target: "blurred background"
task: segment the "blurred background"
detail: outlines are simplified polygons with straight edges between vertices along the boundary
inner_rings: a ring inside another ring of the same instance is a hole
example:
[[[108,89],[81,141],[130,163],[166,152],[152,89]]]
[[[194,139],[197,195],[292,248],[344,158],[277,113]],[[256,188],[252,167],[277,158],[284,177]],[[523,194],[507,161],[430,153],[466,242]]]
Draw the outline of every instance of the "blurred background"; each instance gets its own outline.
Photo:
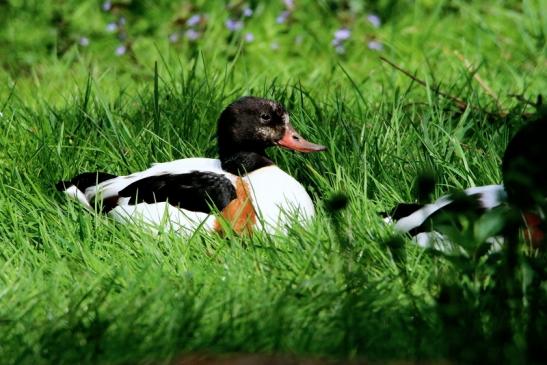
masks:
[[[169,67],[172,72],[183,69],[210,69],[210,74],[225,73],[228,79],[241,76],[250,81],[267,79],[282,82],[302,82],[308,87],[335,86],[346,70],[359,85],[368,81],[371,88],[378,89],[382,71],[378,56],[390,57],[428,76],[429,82],[437,82],[434,75],[446,81],[459,77],[462,69],[480,69],[480,75],[496,94],[497,103],[510,102],[506,94],[538,91],[539,66],[544,66],[545,28],[544,3],[537,1],[435,1],[431,0],[409,1],[380,0],[366,1],[351,0],[219,1],[177,1],[111,0],[58,1],[0,0],[0,77],[5,85],[21,84],[20,88],[39,89],[41,95],[53,101],[85,80],[89,73],[97,80],[117,80],[107,88],[115,93],[152,76],[155,60]],[[463,83],[456,83],[453,88],[463,88]],[[520,75],[529,75],[524,81]]]

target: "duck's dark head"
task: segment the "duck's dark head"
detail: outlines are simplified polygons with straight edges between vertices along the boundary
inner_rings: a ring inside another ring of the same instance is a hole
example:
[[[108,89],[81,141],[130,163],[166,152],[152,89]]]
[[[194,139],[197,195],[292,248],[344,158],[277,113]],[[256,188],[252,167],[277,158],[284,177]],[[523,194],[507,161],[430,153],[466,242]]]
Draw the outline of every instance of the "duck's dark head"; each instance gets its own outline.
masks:
[[[229,172],[241,174],[243,170],[248,172],[273,163],[265,156],[265,149],[272,146],[280,146],[291,150],[303,152],[311,152],[324,151],[326,147],[308,142],[299,135],[289,121],[289,115],[282,105],[274,101],[255,97],[248,96],[239,99],[231,104],[222,112],[218,121],[217,133],[219,152],[223,168]]]

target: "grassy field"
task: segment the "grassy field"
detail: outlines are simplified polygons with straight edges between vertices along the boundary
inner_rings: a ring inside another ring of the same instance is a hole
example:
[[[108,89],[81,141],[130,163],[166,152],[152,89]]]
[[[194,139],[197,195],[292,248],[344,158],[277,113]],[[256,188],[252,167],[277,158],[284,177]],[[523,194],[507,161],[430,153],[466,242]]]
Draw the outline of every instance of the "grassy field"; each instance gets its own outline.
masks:
[[[168,362],[186,353],[274,353],[345,360],[418,360],[502,363],[540,362],[546,337],[547,265],[545,253],[520,249],[517,256],[480,254],[472,236],[467,258],[452,258],[419,249],[408,238],[398,239],[376,214],[401,201],[416,201],[415,181],[422,171],[434,171],[437,181],[434,196],[470,186],[501,182],[500,160],[509,139],[535,109],[530,105],[546,88],[547,3],[539,1],[325,1],[265,2],[229,3],[194,1],[192,6],[164,0],[151,5],[143,1],[81,1],[51,2],[0,0],[0,301],[0,362],[4,364],[145,363]],[[215,157],[215,122],[222,108],[238,97],[249,94],[277,99],[287,107],[296,128],[308,139],[330,147],[324,154],[302,155],[273,149],[269,152],[279,166],[304,184],[316,203],[318,216],[309,227],[293,227],[286,236],[221,237],[199,232],[188,240],[167,231],[156,236],[137,226],[123,226],[104,216],[90,214],[54,190],[54,183],[83,171],[101,170],[121,175],[148,167],[152,162],[195,156]],[[381,59],[381,55],[425,82],[425,87]],[[438,90],[467,101],[467,109],[438,94]],[[347,208],[334,209],[341,192],[348,200]]]

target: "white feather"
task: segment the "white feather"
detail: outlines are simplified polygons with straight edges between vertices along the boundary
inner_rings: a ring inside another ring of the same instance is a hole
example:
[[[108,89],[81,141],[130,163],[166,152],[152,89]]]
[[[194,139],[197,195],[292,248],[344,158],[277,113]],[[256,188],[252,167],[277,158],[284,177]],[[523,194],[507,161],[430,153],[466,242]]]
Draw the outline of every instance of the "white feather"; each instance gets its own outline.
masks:
[[[70,186],[64,190],[64,193],[69,197],[77,201],[87,208],[91,210],[93,210],[91,206],[84,193],[74,185]]]
[[[279,229],[283,230],[289,225],[296,220],[300,223],[305,223],[314,216],[314,208],[312,200],[302,185],[295,179],[276,166],[268,166],[252,172],[245,177],[245,181],[250,185],[252,201],[262,229],[269,233],[273,233]]]
[[[165,202],[159,202],[154,204],[142,203],[131,205],[119,205],[108,213],[115,219],[123,223],[133,223],[147,226],[154,231],[165,230],[173,230],[178,232],[183,235],[190,235],[201,226],[207,230],[212,230],[214,226],[214,221],[215,217],[206,213],[189,211],[175,207]]]

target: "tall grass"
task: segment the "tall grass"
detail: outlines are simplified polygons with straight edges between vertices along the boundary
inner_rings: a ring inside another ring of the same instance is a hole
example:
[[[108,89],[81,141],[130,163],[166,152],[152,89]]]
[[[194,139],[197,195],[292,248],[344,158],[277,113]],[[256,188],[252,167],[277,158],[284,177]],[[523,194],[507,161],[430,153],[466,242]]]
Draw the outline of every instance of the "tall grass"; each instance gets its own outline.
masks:
[[[438,178],[434,196],[467,186],[501,182],[499,160],[510,137],[525,122],[521,112],[532,110],[507,94],[522,93],[531,100],[547,86],[540,66],[545,63],[545,45],[539,42],[545,29],[536,2],[483,4],[419,2],[400,6],[406,12],[389,18],[378,32],[386,47],[384,53],[429,83],[426,89],[384,64],[357,40],[346,56],[338,57],[330,47],[331,33],[339,24],[334,16],[322,24],[316,16],[331,13],[325,1],[314,7],[310,5],[310,18],[280,33],[281,51],[272,53],[265,41],[238,48],[238,42],[224,44],[223,7],[208,4],[210,32],[197,49],[176,51],[152,36],[139,38],[134,59],[116,59],[99,45],[91,52],[71,47],[62,55],[48,55],[17,68],[17,60],[4,61],[0,77],[10,87],[0,90],[0,145],[0,359],[5,363],[128,363],[169,360],[183,353],[273,352],[344,359],[447,359],[459,362],[533,362],[544,338],[545,260],[543,252],[519,252],[515,264],[503,255],[458,259],[432,254],[416,247],[406,238],[397,238],[376,214],[402,200],[415,200],[414,182],[421,171],[433,170]],[[225,104],[246,93],[280,100],[290,111],[294,125],[306,138],[329,146],[323,154],[301,155],[273,149],[269,152],[278,165],[303,183],[316,202],[317,216],[309,227],[294,226],[286,236],[220,237],[199,232],[187,239],[168,231],[155,235],[142,227],[120,225],[101,215],[90,214],[55,191],[53,183],[83,171],[102,170],[122,175],[148,167],[151,162],[194,156],[215,157],[215,120]],[[256,36],[270,40],[279,6],[259,4],[251,24]],[[479,74],[501,98],[493,100],[453,53],[455,49],[477,64]],[[479,107],[462,111],[434,91],[437,86]],[[307,40],[302,47],[288,46],[301,31]],[[341,191],[348,205],[338,211],[336,203]],[[502,109],[513,111],[505,117],[491,117]],[[5,30],[2,39],[12,39]],[[84,1],[85,9],[96,9]]]

